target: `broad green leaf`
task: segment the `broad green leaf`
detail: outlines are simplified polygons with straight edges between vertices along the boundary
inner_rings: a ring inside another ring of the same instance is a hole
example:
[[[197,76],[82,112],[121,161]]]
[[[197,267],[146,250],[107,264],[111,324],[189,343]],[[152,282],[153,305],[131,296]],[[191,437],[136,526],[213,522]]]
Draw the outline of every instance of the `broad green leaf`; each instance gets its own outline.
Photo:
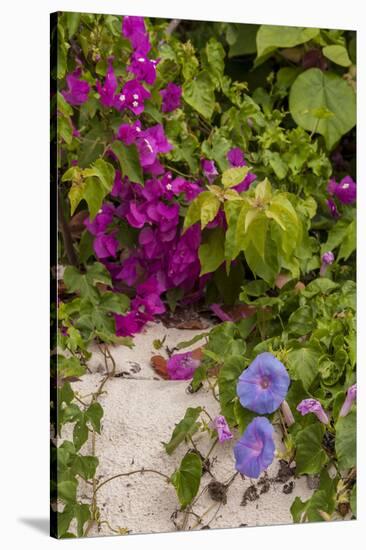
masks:
[[[232,57],[246,55],[256,53],[256,36],[259,25],[251,24],[230,24],[226,36],[229,46],[230,44],[229,55],[230,59]]]
[[[83,416],[76,422],[76,423],[73,430],[73,442],[75,446],[76,451],[79,451],[81,447],[85,444],[88,439],[88,436],[89,432]]]
[[[234,404],[234,414],[236,421],[238,425],[239,433],[243,434],[249,423],[258,415],[255,413],[245,408],[241,405],[239,400],[236,400]]]
[[[336,64],[345,67],[351,66],[352,62],[349,57],[347,50],[344,46],[338,45],[330,45],[323,47],[322,52],[325,57],[329,59]]]
[[[207,43],[205,49],[205,57],[207,61],[207,68],[208,72],[212,75],[214,81],[220,83],[224,72],[225,64],[224,57],[225,59],[225,51],[221,43],[212,37]]]
[[[76,499],[77,484],[77,480],[66,480],[64,481],[59,481],[57,485],[57,494],[59,498],[66,502],[74,503]]]
[[[325,295],[329,294],[335,290],[339,288],[339,284],[325,277],[320,277],[310,282],[302,292],[302,295],[308,298],[311,298],[315,296],[320,294]]]
[[[121,293],[113,292],[105,292],[102,296],[100,301],[100,305],[99,307],[106,311],[115,313],[120,314],[124,314],[127,310],[129,306],[130,302],[129,298],[125,295]]]
[[[257,47],[257,59],[274,51],[278,48],[291,48],[300,44],[302,44],[311,40],[319,35],[319,29],[313,28],[294,27],[284,26],[261,25],[257,33],[256,39]]]
[[[106,162],[102,159],[97,159],[91,167],[83,170],[83,175],[86,177],[96,177],[100,182],[106,194],[110,192],[113,186],[115,174],[115,170],[111,163]]]
[[[195,452],[189,452],[183,459],[179,468],[175,471],[171,477],[171,481],[176,490],[180,504],[183,509],[190,504],[198,492],[202,475],[202,462],[200,457]]]
[[[257,184],[255,188],[255,199],[261,203],[264,204],[270,201],[272,197],[272,188],[270,183],[268,179],[267,178]]]
[[[290,317],[288,321],[288,331],[296,335],[301,336],[308,334],[315,326],[315,321],[312,310],[310,306],[303,306],[293,312]]]
[[[350,469],[356,465],[356,414],[354,410],[351,410],[346,417],[339,417],[339,418],[336,424],[336,434],[335,447],[338,460],[338,465],[341,471],[342,470]]]
[[[81,375],[85,374],[86,369],[84,365],[82,365],[77,357],[69,357],[69,358],[59,355],[58,358],[58,368],[59,374],[62,378],[83,376]]]
[[[90,422],[94,430],[99,434],[100,434],[101,426],[101,420],[103,416],[104,412],[102,406],[97,402],[93,402],[88,408],[85,412],[85,419]]]
[[[234,411],[234,404],[236,397],[236,388],[238,379],[244,369],[245,365],[243,357],[234,355],[226,358],[224,364],[220,369],[218,377],[219,392],[219,396],[222,414],[226,417],[226,419],[231,426],[235,425],[237,421]]]
[[[311,498],[304,502],[297,496],[291,507],[291,511],[294,523],[302,523],[307,521],[311,522],[316,521],[324,521],[324,518],[320,512],[324,512],[329,515],[333,513],[336,504],[337,484],[339,480],[338,475],[333,479],[330,477],[326,469],[320,474],[319,489],[314,492]]]
[[[94,456],[90,456],[76,455],[76,456],[72,463],[72,469],[73,473],[79,475],[86,480],[91,479],[94,477],[99,462],[98,458]]]
[[[168,443],[163,443],[167,454],[171,455],[174,451],[188,436],[192,436],[199,428],[200,424],[197,420],[202,410],[201,406],[196,408],[188,407],[183,418],[175,427],[170,440]]]
[[[302,382],[305,389],[307,390],[310,388],[316,377],[318,372],[318,362],[321,355],[321,350],[316,347],[309,345],[296,349],[292,349],[287,356],[287,364],[292,377]]]
[[[241,167],[236,167],[230,168],[224,171],[222,175],[222,183],[224,187],[228,188],[232,187],[241,183],[248,173],[250,169],[246,166]]]
[[[84,526],[87,521],[91,518],[91,515],[89,506],[90,505],[77,503],[74,507],[74,514],[76,518],[77,522],[77,533],[78,537],[82,537],[84,533]]]
[[[74,35],[78,28],[80,22],[81,14],[79,13],[67,12],[66,15],[66,19],[68,31],[68,35],[70,39],[73,35]]]
[[[87,203],[90,216],[90,219],[93,220],[100,210],[102,206],[106,193],[98,178],[94,177],[88,177],[84,182],[84,188],[82,198],[84,198]],[[69,197],[71,202],[70,194],[69,192]]]
[[[144,180],[142,170],[137,149],[135,145],[131,145],[128,147],[120,141],[116,140],[111,146],[112,151],[115,153],[120,163],[122,176],[127,176],[132,182],[139,183],[143,186]]]
[[[289,98],[289,105],[291,114],[297,124],[307,130],[323,135],[328,149],[332,149],[338,140],[346,133],[353,128],[356,122],[356,104],[355,93],[349,84],[337,74],[330,72],[323,72],[317,68],[311,68],[300,74],[292,85]],[[323,118],[318,109],[328,111],[333,116]]]
[[[77,207],[82,199],[83,199],[86,186],[86,181],[81,178],[76,180],[73,180],[72,185],[69,191],[68,196],[70,203],[70,214],[73,215]]]
[[[231,202],[226,201],[224,204],[225,215],[228,226],[226,233],[225,244],[225,258],[228,260],[233,260],[237,257],[240,252],[242,248],[242,243],[236,238],[238,221],[239,217],[245,221],[245,215],[242,211],[243,206],[241,202],[237,201]],[[246,210],[250,207],[246,204]]]
[[[332,227],[329,232],[327,241],[323,244],[321,248],[322,254],[328,251],[332,251],[336,248],[344,242],[342,241],[348,240],[346,236],[352,234],[353,230],[349,230],[350,222],[344,219],[339,219]]]
[[[224,248],[225,234],[222,228],[218,227],[211,230],[204,237],[198,252],[201,268],[200,276],[209,273],[215,272],[225,260]]]
[[[68,505],[66,505],[63,511],[64,512],[58,512],[57,515],[57,534],[58,538],[63,538],[63,537],[67,532],[70,524],[74,516],[74,510],[72,506]]]
[[[348,226],[343,239],[340,247],[339,252],[337,259],[338,260],[342,259],[347,260],[352,253],[356,250],[356,222],[354,219]]]
[[[220,206],[220,202],[218,198],[208,191],[204,191],[198,195],[194,201],[189,205],[185,218],[184,223],[184,231],[196,222],[201,221],[201,228],[203,229],[208,223],[214,219],[218,211]]]
[[[296,435],[296,471],[298,475],[305,474],[318,474],[328,459],[326,454],[322,447],[322,442],[325,430],[323,425],[319,421],[304,428]]]
[[[193,80],[186,82],[183,86],[183,98],[187,104],[188,104],[205,118],[210,120],[214,111],[215,101],[214,86],[207,72],[202,70]]]

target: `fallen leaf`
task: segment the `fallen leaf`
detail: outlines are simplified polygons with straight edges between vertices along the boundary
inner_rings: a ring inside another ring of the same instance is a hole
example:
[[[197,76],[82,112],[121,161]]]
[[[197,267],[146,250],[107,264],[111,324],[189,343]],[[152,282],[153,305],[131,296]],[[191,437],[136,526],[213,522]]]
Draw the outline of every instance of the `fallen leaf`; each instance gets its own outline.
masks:
[[[167,359],[160,355],[155,355],[153,356],[152,356],[150,361],[152,367],[158,375],[165,379],[169,379],[169,377],[167,369]]]

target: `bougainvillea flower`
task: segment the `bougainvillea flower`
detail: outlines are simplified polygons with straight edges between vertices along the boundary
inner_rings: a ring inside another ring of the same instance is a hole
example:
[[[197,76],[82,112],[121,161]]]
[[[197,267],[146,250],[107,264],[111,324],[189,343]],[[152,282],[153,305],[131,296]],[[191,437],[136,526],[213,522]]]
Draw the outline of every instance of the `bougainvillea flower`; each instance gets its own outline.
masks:
[[[234,167],[241,167],[246,165],[246,163],[244,159],[244,155],[241,149],[237,147],[229,150],[227,154],[227,159],[233,168]]]
[[[136,51],[142,54],[146,54],[150,51],[151,47],[148,34],[147,34],[143,17],[133,16],[124,16],[122,24],[122,33],[125,37],[129,39],[132,46]]]
[[[286,369],[282,363],[269,352],[265,352],[258,355],[248,367],[243,372],[240,376],[237,385],[237,393],[242,406],[260,414],[265,414],[274,412],[280,405],[286,396],[290,383],[290,379]]]
[[[109,107],[113,106],[114,101],[114,97],[118,86],[117,79],[113,67],[113,63],[111,57],[108,61],[108,66],[104,83],[103,85],[97,80],[96,87],[98,92],[100,96],[100,100],[102,104]]]
[[[114,235],[98,234],[94,240],[93,245],[94,250],[96,255],[98,259],[104,259],[110,257],[115,257],[116,255],[119,244],[118,241]]]
[[[226,420],[224,416],[220,415],[217,415],[213,420],[213,425],[216,431],[217,431],[219,443],[224,443],[224,442],[233,438],[233,434],[231,432]]]
[[[131,336],[139,332],[144,325],[145,324],[145,320],[141,318],[139,311],[131,311],[125,315],[115,315],[116,335],[125,337],[126,336]]]
[[[327,268],[330,265],[334,262],[334,254],[330,251],[328,251],[323,254],[321,258],[321,262],[320,275],[323,276],[325,275]]]
[[[213,160],[201,159],[201,167],[204,175],[208,180],[211,183],[215,180],[218,175],[218,172],[214,161]]]
[[[331,179],[328,183],[327,189],[330,195],[335,195],[339,199],[341,203],[346,204],[351,204],[355,202],[356,198],[356,184],[350,176],[345,176],[338,184],[335,179]]]
[[[296,408],[301,414],[303,416],[310,413],[314,413],[317,417],[319,421],[325,424],[329,423],[328,417],[319,401],[309,398],[301,401]]]
[[[129,204],[129,210],[126,215],[127,220],[130,225],[135,228],[142,228],[146,221],[147,221],[147,217],[143,207],[136,202],[132,200]]]
[[[120,125],[117,131],[117,138],[122,141],[128,146],[134,143],[142,131],[141,127],[141,123],[138,119],[132,124],[124,124]]]
[[[196,182],[191,182],[186,180],[181,177],[176,177],[171,183],[170,189],[172,190],[175,195],[182,193],[185,195],[185,199],[189,202],[193,200],[196,196],[202,192],[202,187]]]
[[[182,90],[181,86],[177,85],[173,83],[169,83],[165,89],[160,90],[160,94],[162,98],[162,112],[167,113],[172,111],[176,109],[180,106],[181,100]]]
[[[123,281],[131,287],[136,281],[138,273],[137,272],[140,262],[138,258],[134,256],[130,256],[130,257],[123,261],[121,269],[115,278]]]
[[[245,177],[242,182],[241,182],[237,185],[233,187],[233,189],[240,193],[248,190],[251,184],[255,181],[257,176],[253,173],[249,172]]]
[[[90,86],[88,82],[79,78],[81,73],[81,69],[79,66],[74,72],[67,75],[66,80],[68,86],[68,90],[62,91],[63,96],[68,103],[75,106],[77,105],[81,105],[87,101],[90,90]]]
[[[326,202],[328,208],[332,217],[336,219],[340,217],[337,207],[333,199],[327,199]]]
[[[84,224],[88,230],[92,235],[97,235],[105,232],[105,231],[108,226],[112,221],[115,210],[113,205],[106,203],[104,203],[99,213],[95,217],[91,222],[89,217],[84,220]]]
[[[168,360],[167,365],[168,374],[170,379],[175,380],[187,380],[192,378],[196,369],[200,364],[200,360],[193,358],[191,351],[185,353],[175,354]]]
[[[349,412],[351,408],[353,403],[356,399],[357,393],[357,389],[356,384],[355,384],[350,387],[349,387],[347,391],[347,395],[345,400],[340,411],[339,416],[346,416]]]
[[[200,272],[200,263],[198,257],[198,250],[201,240],[201,233],[198,223],[192,226],[181,236],[174,249],[171,250],[168,262],[168,276],[173,286],[178,286],[187,280],[193,282]]]
[[[146,57],[140,53],[133,53],[131,59],[131,64],[127,67],[127,71],[133,73],[138,80],[142,80],[151,85],[155,83],[156,77],[156,67],[159,61],[160,60],[151,60]]]
[[[144,88],[142,84],[138,80],[134,79],[125,83],[120,93],[115,96],[113,104],[116,109],[120,111],[127,108],[131,111],[137,116],[141,114],[144,110],[144,101],[151,96],[150,92]]]
[[[272,425],[266,417],[256,417],[247,427],[241,438],[234,447],[234,454],[236,461],[235,468],[242,474],[252,478],[258,478],[262,472],[268,468],[273,461],[275,449],[275,445],[273,439],[274,429]]]

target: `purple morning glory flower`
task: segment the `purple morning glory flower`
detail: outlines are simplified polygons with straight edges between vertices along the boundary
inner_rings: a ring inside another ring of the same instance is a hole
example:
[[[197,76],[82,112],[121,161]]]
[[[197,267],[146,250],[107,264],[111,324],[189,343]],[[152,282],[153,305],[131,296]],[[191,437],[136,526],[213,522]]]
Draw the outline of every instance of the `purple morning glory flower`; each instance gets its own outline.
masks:
[[[187,380],[192,378],[194,373],[196,369],[200,364],[200,360],[192,358],[192,352],[187,352],[185,353],[175,354],[168,360],[167,364],[167,368],[170,379],[175,380]]]
[[[349,412],[351,408],[353,403],[356,399],[357,393],[357,388],[356,384],[355,384],[350,387],[349,387],[347,391],[347,395],[345,400],[340,411],[339,416],[346,416]]]
[[[327,199],[326,202],[328,208],[332,217],[336,219],[340,217],[337,207],[333,199]]]
[[[134,79],[125,83],[120,93],[115,96],[113,104],[116,109],[120,111],[123,109],[127,108],[131,111],[137,116],[141,114],[144,110],[144,101],[150,97],[151,95],[149,91],[145,89],[139,81]]]
[[[124,16],[122,24],[122,34],[127,38],[128,38],[133,48],[138,52],[146,55],[150,51],[151,47],[148,34],[147,34],[143,17],[135,16]]]
[[[307,398],[300,402],[296,408],[301,414],[303,416],[310,413],[314,413],[317,417],[319,421],[325,424],[329,423],[328,417],[319,401],[311,398]]]
[[[224,443],[224,442],[233,438],[233,434],[231,432],[226,420],[224,416],[220,415],[217,415],[213,420],[213,425],[218,435],[218,439],[220,443]]]
[[[256,417],[247,427],[242,437],[236,444],[234,448],[234,454],[236,461],[235,468],[242,474],[252,478],[258,478],[263,471],[270,466],[273,461],[275,449],[274,439],[273,441],[274,428],[267,418],[263,417]]]
[[[116,255],[119,244],[117,240],[114,235],[98,234],[94,241],[93,246],[95,253],[98,259],[104,259],[110,257],[115,257]]]
[[[114,102],[114,96],[118,86],[117,79],[113,68],[112,57],[108,61],[108,66],[105,79],[103,86],[97,80],[96,87],[98,92],[100,96],[100,100],[102,104],[108,107],[112,107]]]
[[[131,63],[127,68],[127,71],[133,73],[138,80],[142,80],[151,85],[155,83],[156,77],[156,67],[159,61],[157,60],[150,60],[142,54],[138,53],[132,54]]]
[[[218,172],[214,161],[213,160],[201,159],[201,166],[204,176],[208,179],[209,183],[211,183],[215,180],[218,175]]]
[[[335,195],[339,199],[341,203],[346,204],[353,204],[356,200],[356,184],[350,176],[345,176],[338,184],[335,179],[331,179],[328,183],[327,189],[330,195]]]
[[[75,106],[77,105],[81,105],[87,101],[90,89],[89,83],[79,78],[81,73],[81,68],[79,67],[72,73],[66,76],[66,80],[68,87],[67,91],[62,91],[62,95],[68,103]]]
[[[290,379],[286,369],[282,363],[269,352],[265,352],[258,355],[248,367],[243,372],[240,376],[237,385],[237,393],[242,406],[260,414],[265,414],[274,412],[280,405],[286,396],[290,383]]]
[[[172,111],[176,109],[180,106],[181,100],[182,90],[181,86],[177,85],[173,83],[169,83],[166,88],[163,89],[159,92],[162,98],[162,112],[167,113]]]

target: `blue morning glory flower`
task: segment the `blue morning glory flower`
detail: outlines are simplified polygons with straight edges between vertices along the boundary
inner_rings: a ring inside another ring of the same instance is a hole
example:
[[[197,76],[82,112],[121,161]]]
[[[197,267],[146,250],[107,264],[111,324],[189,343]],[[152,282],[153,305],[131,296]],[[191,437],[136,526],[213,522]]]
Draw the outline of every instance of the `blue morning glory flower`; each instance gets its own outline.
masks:
[[[235,467],[237,471],[251,478],[258,478],[263,471],[272,463],[274,457],[275,447],[273,439],[274,428],[266,417],[256,417],[247,427],[242,437],[236,444],[234,448],[234,454],[236,461]]]
[[[280,405],[286,396],[290,383],[290,379],[286,369],[282,363],[269,352],[265,352],[258,355],[248,367],[243,372],[240,376],[237,385],[237,394],[243,407],[260,414],[266,414],[274,412]]]

